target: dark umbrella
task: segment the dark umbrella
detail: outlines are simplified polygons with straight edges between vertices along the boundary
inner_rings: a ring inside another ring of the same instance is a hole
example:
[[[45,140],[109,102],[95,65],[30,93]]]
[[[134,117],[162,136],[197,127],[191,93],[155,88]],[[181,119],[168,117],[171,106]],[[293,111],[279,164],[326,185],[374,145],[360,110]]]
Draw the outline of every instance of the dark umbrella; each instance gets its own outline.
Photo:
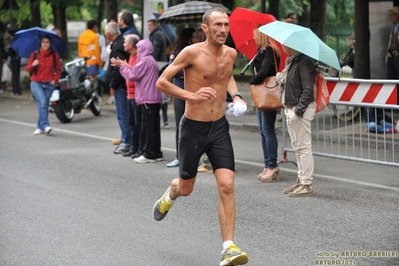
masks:
[[[177,24],[201,23],[203,14],[207,11],[214,8],[221,8],[225,10],[227,14],[231,14],[231,10],[230,10],[221,4],[214,3],[201,1],[190,1],[173,6],[169,7],[159,18],[157,21],[159,23],[172,24],[176,25]]]
[[[32,53],[33,52],[38,50],[40,46],[40,39],[44,36],[48,36],[50,39],[52,44],[51,47],[55,52],[56,50],[62,59],[64,53],[67,49],[67,45],[63,41],[54,31],[49,31],[38,27],[34,27],[26,30],[21,30],[15,33],[11,46],[18,54],[21,57],[29,58]]]

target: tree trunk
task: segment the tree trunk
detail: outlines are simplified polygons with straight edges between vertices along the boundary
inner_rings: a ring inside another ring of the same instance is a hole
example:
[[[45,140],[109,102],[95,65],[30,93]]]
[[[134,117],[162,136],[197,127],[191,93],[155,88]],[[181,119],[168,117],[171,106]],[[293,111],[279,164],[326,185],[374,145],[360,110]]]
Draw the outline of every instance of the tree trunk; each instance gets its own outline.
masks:
[[[303,12],[300,16],[297,14],[296,13],[298,24],[306,27],[310,27],[310,19],[311,21],[310,12],[310,7],[308,3],[306,5],[303,0],[302,3]]]
[[[355,0],[355,21],[354,25],[355,31],[355,72],[356,78],[366,79],[370,79],[370,57],[369,53],[370,49],[369,14],[369,3],[362,0]]]
[[[310,0],[311,6],[310,12],[311,18],[311,22],[310,27],[315,34],[321,39],[324,40],[324,35],[325,35],[324,31],[324,27],[326,19],[326,12],[327,0]]]
[[[31,26],[33,27],[38,26],[36,27],[41,27],[41,20],[40,5],[40,1],[38,0],[32,0],[28,1],[30,2],[31,20]]]
[[[269,10],[268,8],[267,13],[273,15],[278,21],[279,19],[279,11],[278,13],[279,7],[279,0],[269,0]]]
[[[99,0],[98,8],[97,19],[97,25],[100,31],[101,31],[101,24],[103,19],[104,13],[104,1],[106,0]]]
[[[118,13],[117,6],[118,8],[117,1],[118,0],[106,0],[106,14],[107,18],[113,17],[116,18]]]

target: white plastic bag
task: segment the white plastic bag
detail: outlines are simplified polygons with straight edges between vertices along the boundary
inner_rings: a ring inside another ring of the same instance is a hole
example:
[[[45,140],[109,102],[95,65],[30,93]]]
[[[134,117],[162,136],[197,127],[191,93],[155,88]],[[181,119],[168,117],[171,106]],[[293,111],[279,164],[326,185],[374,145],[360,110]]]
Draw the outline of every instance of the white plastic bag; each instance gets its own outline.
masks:
[[[6,62],[2,64],[4,65],[3,66],[1,78],[1,82],[11,82],[11,71]]]

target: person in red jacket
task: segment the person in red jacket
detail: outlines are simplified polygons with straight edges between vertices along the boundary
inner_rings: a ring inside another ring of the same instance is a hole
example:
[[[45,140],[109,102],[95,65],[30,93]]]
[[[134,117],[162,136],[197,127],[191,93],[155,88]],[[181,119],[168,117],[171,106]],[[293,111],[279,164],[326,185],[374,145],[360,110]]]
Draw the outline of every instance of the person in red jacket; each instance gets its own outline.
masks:
[[[51,41],[49,36],[43,36],[40,41],[40,46],[39,50],[32,53],[27,63],[26,68],[30,75],[31,85],[31,91],[37,104],[39,117],[38,121],[37,128],[34,132],[34,135],[38,135],[44,133],[49,134],[52,129],[50,126],[48,119],[48,110],[49,100],[58,82],[61,72],[61,65],[60,58],[57,52],[53,51],[51,48]]]

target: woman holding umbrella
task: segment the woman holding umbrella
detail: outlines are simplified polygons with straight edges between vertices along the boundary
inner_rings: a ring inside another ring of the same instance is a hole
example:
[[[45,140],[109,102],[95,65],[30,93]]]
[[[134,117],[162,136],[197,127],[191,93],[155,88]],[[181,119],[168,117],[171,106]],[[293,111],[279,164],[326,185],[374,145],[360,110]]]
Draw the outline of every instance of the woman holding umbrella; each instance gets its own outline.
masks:
[[[314,60],[308,56],[293,49],[288,47],[283,44],[283,51],[288,54],[286,61],[286,65],[283,71],[277,75],[277,79],[282,88],[282,102],[285,107],[285,112],[287,127],[291,140],[291,145],[295,152],[298,166],[298,175],[297,182],[292,186],[284,189],[284,193],[289,194],[290,197],[300,197],[313,195],[312,183],[313,179],[314,163],[312,149],[311,123],[315,115],[316,105],[314,95],[314,84],[316,73],[316,65]]]
[[[279,168],[277,165],[277,158],[278,154],[277,150],[278,146],[278,142],[275,130],[275,125],[277,114],[277,110],[261,111],[257,109],[256,111],[259,125],[259,130],[261,137],[264,160],[264,167],[263,172],[258,175],[258,179],[262,182],[272,182],[273,179],[279,180]],[[253,32],[255,41],[258,48],[258,51],[254,60],[254,72],[255,74],[250,81],[250,85],[262,83],[266,77],[277,75],[277,69],[279,69],[280,55],[279,50],[275,41],[266,35],[259,32],[257,28]]]
[[[58,82],[61,72],[61,67],[60,58],[57,52],[53,51],[51,48],[51,40],[49,36],[46,35],[40,38],[40,47],[38,51],[32,52],[26,66],[27,71],[30,73],[31,87],[31,91],[35,99],[37,104],[39,117],[38,121],[37,128],[34,132],[34,135],[38,135],[44,133],[49,134],[52,129],[50,126],[48,119],[48,110],[49,100]]]

